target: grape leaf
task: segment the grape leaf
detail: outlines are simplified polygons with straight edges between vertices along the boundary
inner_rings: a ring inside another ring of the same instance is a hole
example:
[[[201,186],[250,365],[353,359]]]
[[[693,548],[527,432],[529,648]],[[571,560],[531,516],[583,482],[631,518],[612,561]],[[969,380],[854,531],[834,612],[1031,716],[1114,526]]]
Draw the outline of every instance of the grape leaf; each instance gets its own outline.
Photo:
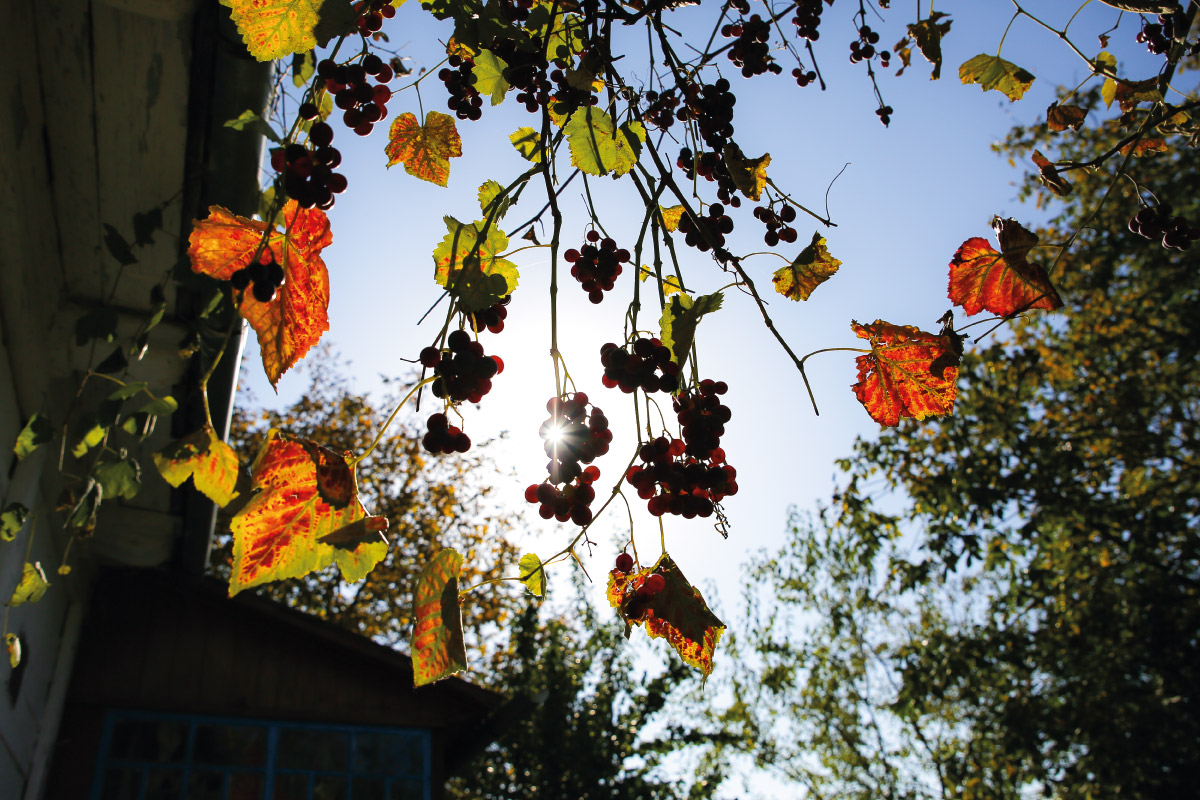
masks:
[[[522,556],[519,561],[518,566],[520,574],[520,580],[533,596],[543,597],[545,589],[545,570],[539,557],[535,554],[530,553]]]
[[[313,49],[317,43],[314,30],[318,23],[322,0],[220,0],[221,4],[231,9],[231,16],[251,55],[259,61],[269,61],[298,52],[303,52]]]
[[[22,575],[8,602],[8,607],[16,607],[28,603],[36,603],[41,599],[50,585],[46,578],[41,566],[40,562],[28,563],[24,564]]]
[[[0,540],[7,541],[13,541],[22,529],[29,515],[29,510],[22,503],[10,502],[0,514]]]
[[[1070,182],[1061,176],[1054,164],[1039,151],[1035,150],[1032,155],[1032,159],[1039,170],[1039,181],[1058,196],[1066,196],[1072,193],[1073,188]]]
[[[18,462],[22,460],[34,452],[38,447],[51,441],[55,434],[55,427],[49,419],[41,414],[35,413],[30,418],[17,436],[13,446],[13,451]]]
[[[1036,78],[1032,74],[1020,67],[997,56],[980,54],[962,64],[959,71],[962,84],[978,83],[984,91],[996,89],[1013,101],[1020,99]]]
[[[450,167],[449,158],[462,156],[461,141],[453,118],[440,112],[432,110],[426,113],[425,125],[418,125],[416,116],[409,111],[393,120],[389,133],[389,140],[385,147],[385,153],[388,157],[387,167],[403,162],[407,173],[423,180],[445,187],[448,181]]]
[[[503,191],[503,187],[495,180],[488,180],[478,188],[478,199],[482,214],[486,218],[491,211],[493,205]],[[496,221],[502,219],[510,206],[510,198],[506,197],[499,201],[495,209],[493,220]]]
[[[662,218],[663,225],[667,231],[672,232],[677,230],[681,219],[684,213],[684,207],[680,204],[675,206],[664,208],[660,206],[659,210]]]
[[[610,572],[606,594],[612,606],[617,609],[625,623],[627,636],[633,625],[643,625],[650,638],[665,638],[686,663],[700,670],[706,678],[712,672],[714,650],[726,626],[708,608],[701,594],[686,579],[670,557],[664,553],[653,567],[626,573],[614,569]],[[666,583],[661,591],[649,598],[640,597],[637,592],[647,576],[655,572],[662,575]]]
[[[502,103],[508,90],[511,86],[503,76],[503,71],[508,68],[508,64],[490,50],[484,48],[474,58],[474,67],[473,72],[475,79],[474,87],[479,94],[491,97],[491,105],[495,106]]]
[[[939,80],[943,61],[941,47],[941,38],[949,32],[952,20],[946,19],[943,23],[941,19],[949,17],[946,13],[933,10],[928,18],[907,26],[908,33],[912,37],[924,58],[933,65],[931,80]],[[903,62],[908,66],[908,59]]]
[[[746,158],[737,144],[729,141],[721,152],[729,173],[737,189],[750,199],[755,201],[759,200],[762,191],[766,184],[767,178],[766,169],[772,161],[769,152],[756,159]]]
[[[1078,130],[1086,119],[1086,110],[1078,106],[1068,104],[1064,105],[1054,102],[1047,109],[1047,123],[1050,129],[1056,131],[1062,131],[1068,128]]]
[[[363,542],[351,551],[318,540],[368,516],[358,497],[353,469],[344,457],[314,443],[271,428],[253,467],[253,496],[231,521],[234,545],[229,591],[231,597],[243,589],[269,581],[298,577],[336,562],[347,583],[362,579],[387,552],[386,541],[375,540]]]
[[[1137,157],[1153,156],[1159,153],[1167,152],[1169,150],[1168,146],[1164,140],[1160,138],[1144,138],[1121,147],[1121,153],[1124,155],[1132,154]]]
[[[777,292],[795,301],[807,300],[816,287],[835,274],[842,262],[831,255],[826,247],[826,240],[815,231],[812,240],[789,265],[781,268],[774,273],[772,279]]]
[[[996,216],[992,223],[1001,247],[1001,253],[994,250],[985,238],[973,237],[961,245],[950,264],[949,296],[953,303],[962,307],[967,315],[973,315],[983,310],[1002,316],[1008,316],[1032,308],[1051,310],[1061,307],[1063,303],[1042,266],[1029,263],[1026,256],[1038,240],[1037,236],[1023,227],[1014,219],[1003,220]]]
[[[662,288],[664,297],[668,297],[674,294],[684,293],[684,290],[676,276],[671,275],[663,276],[662,283]],[[639,278],[643,282],[650,278],[656,277],[656,272],[643,264],[639,271]]]
[[[564,127],[571,154],[571,163],[587,174],[601,176],[612,172],[618,176],[628,173],[636,163],[646,136],[644,127],[638,122],[625,123],[618,128],[610,115],[596,107],[584,106],[573,113]]]
[[[510,141],[524,159],[535,163],[541,161],[540,137],[537,131],[531,127],[525,126],[520,128],[509,136]]]
[[[21,641],[17,635],[12,633],[7,633],[5,636],[5,645],[11,669],[15,669],[20,663],[22,655]]]
[[[274,129],[267,120],[253,110],[247,109],[238,116],[225,122],[224,126],[238,131],[249,130],[254,133],[265,137],[278,144],[283,144],[283,139]]]
[[[414,591],[414,626],[411,649],[415,686],[421,686],[433,682],[467,668],[458,593],[458,577],[463,561],[462,555],[448,547],[439,552],[424,568],[416,580]]]
[[[484,220],[468,224],[460,222],[453,217],[447,216],[443,218],[449,232],[434,251],[435,281],[457,297],[464,311],[477,311],[488,307],[517,288],[519,274],[515,264],[498,256],[508,247],[508,238],[494,225],[488,227],[486,235],[482,235]]]
[[[700,296],[694,299],[685,294],[673,295],[665,305],[660,321],[661,330],[660,341],[672,351],[672,358],[682,370],[692,344],[697,324],[702,316],[720,309],[724,296],[718,292],[713,294]]]
[[[251,290],[242,293],[239,312],[257,333],[265,372],[272,386],[276,386],[283,373],[296,364],[328,329],[329,277],[320,252],[333,241],[326,213],[318,209],[301,209],[293,199],[283,208],[285,231],[272,229],[268,239],[270,253],[285,272],[284,283],[269,302],[258,301]],[[236,215],[219,206],[212,206],[208,218],[196,222],[190,238],[188,251],[193,271],[221,280],[229,280],[233,273],[248,266],[258,249],[267,224]]]
[[[90,472],[91,476],[102,485],[103,497],[120,497],[131,501],[136,497],[141,488],[141,467],[136,459],[124,456],[124,449],[119,456],[108,452],[104,453]]]
[[[888,426],[897,426],[901,417],[911,417],[918,420],[930,415],[945,415],[951,413],[957,390],[957,367],[945,365],[943,355],[955,345],[950,336],[931,334],[910,326],[899,326],[879,320],[869,326],[852,321],[852,328],[858,336],[870,342],[872,352],[857,357],[858,380],[852,387],[856,396],[876,422]],[[933,365],[937,360],[942,376],[934,374]]]
[[[178,487],[190,477],[195,488],[219,506],[223,507],[240,494],[236,489],[239,471],[238,458],[232,447],[218,438],[214,429],[207,425],[191,434],[172,443],[152,457],[161,476],[173,487]]]
[[[1152,78],[1134,82],[1123,81],[1116,84],[1112,92],[1112,99],[1116,100],[1122,112],[1127,113],[1131,111],[1139,104],[1143,102],[1161,102],[1163,98],[1157,87],[1157,78]],[[1111,105],[1111,98],[1108,103]]]

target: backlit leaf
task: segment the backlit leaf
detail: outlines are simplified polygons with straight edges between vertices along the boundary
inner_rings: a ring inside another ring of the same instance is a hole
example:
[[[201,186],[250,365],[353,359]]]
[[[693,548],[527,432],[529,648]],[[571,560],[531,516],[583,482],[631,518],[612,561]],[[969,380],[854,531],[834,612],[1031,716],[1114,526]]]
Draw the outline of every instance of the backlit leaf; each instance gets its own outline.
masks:
[[[520,580],[533,596],[543,597],[545,589],[545,570],[539,557],[535,554],[530,553],[522,556],[519,561]]]
[[[347,32],[353,23],[354,12],[347,0],[220,0],[221,4],[231,9],[231,16],[251,55],[259,61],[269,61],[293,54],[306,52],[335,35]]]
[[[1137,157],[1142,157],[1151,156],[1168,151],[1168,146],[1164,140],[1160,138],[1143,138],[1136,142],[1125,145],[1121,150],[1122,154],[1127,155],[1131,153]]]
[[[173,487],[178,487],[190,477],[195,488],[222,508],[238,495],[236,488],[239,470],[238,458],[232,447],[218,438],[213,428],[207,425],[185,437],[172,443],[152,457],[161,476]]]
[[[510,206],[510,199],[506,197],[496,202],[504,188],[495,180],[488,180],[478,188],[478,199],[482,214],[486,220],[488,214],[493,214],[493,222],[502,219]]]
[[[617,609],[625,623],[627,632],[632,625],[642,625],[651,638],[665,638],[686,663],[698,669],[707,677],[713,669],[713,655],[725,626],[708,608],[701,594],[686,579],[670,557],[665,552],[653,567],[625,574],[615,569],[610,572],[606,594],[613,607]],[[665,588],[649,598],[639,596],[638,591],[648,575],[656,572],[665,578]]]
[[[427,114],[424,125],[419,125],[416,116],[409,111],[393,120],[389,133],[389,140],[385,147],[385,153],[388,157],[387,168],[402,162],[407,173],[423,180],[445,187],[448,181],[450,167],[449,158],[462,156],[461,141],[453,117],[431,109]]]
[[[467,668],[458,593],[458,577],[464,559],[457,551],[447,548],[438,553],[425,567],[417,578],[414,588],[414,626],[411,648],[415,686],[423,686]]]
[[[667,231],[674,232],[677,230],[685,210],[682,205],[676,205],[674,206],[665,208],[661,207],[659,210],[662,218],[663,224]]]
[[[520,128],[509,136],[510,141],[520,154],[527,160],[533,162],[540,162],[542,154],[539,146],[540,136],[534,128],[526,126]]]
[[[1051,310],[1061,307],[1063,303],[1042,266],[1027,261],[1028,252],[1038,241],[1038,237],[1012,219],[1003,220],[998,217],[992,221],[1001,247],[1000,253],[993,249],[986,239],[975,237],[963,242],[950,263],[949,296],[953,303],[962,307],[967,315],[973,315],[983,310],[1005,317],[1032,308]]]
[[[243,292],[239,312],[257,333],[265,372],[273,387],[283,374],[302,358],[328,328],[329,278],[320,252],[333,241],[326,213],[318,209],[301,209],[293,199],[283,209],[284,230],[272,229],[268,239],[270,254],[284,269],[285,281],[270,301],[258,301],[251,290]],[[208,217],[196,223],[189,239],[188,253],[194,271],[221,280],[229,280],[233,273],[249,265],[260,244],[267,224],[235,215],[220,206],[212,206]]]
[[[637,162],[645,136],[644,127],[639,122],[626,123],[618,128],[610,115],[595,106],[585,106],[576,110],[570,117],[564,128],[571,153],[571,163],[587,174],[599,176],[606,175],[610,172],[620,175],[628,173]]]
[[[812,240],[789,265],[781,268],[774,273],[772,279],[777,292],[795,301],[807,300],[816,287],[836,273],[842,262],[831,255],[826,247],[826,240],[818,233],[814,232]]]
[[[766,169],[772,161],[769,153],[756,159],[746,158],[736,143],[730,142],[724,147],[722,154],[729,173],[737,189],[750,199],[758,201],[765,186],[767,178]]]
[[[10,633],[5,634],[5,644],[9,662],[11,668],[15,669],[20,663],[22,655],[21,643],[19,638],[16,634]]]
[[[467,224],[448,216],[443,219],[449,231],[434,251],[435,280],[458,298],[464,311],[483,310],[516,289],[519,275],[515,264],[498,256],[508,247],[508,239],[495,225],[489,226],[483,236],[484,220]]]
[[[997,56],[986,54],[979,54],[961,65],[959,72],[962,83],[967,84],[975,83],[981,85],[982,90],[998,90],[1012,101],[1019,100],[1035,79],[1032,74],[1020,67]]]
[[[231,596],[243,589],[269,581],[298,577],[336,562],[346,582],[361,580],[385,554],[388,544],[377,540],[364,542],[351,550],[318,541],[368,516],[358,497],[354,471],[345,458],[315,443],[272,429],[257,457],[252,474],[253,496],[231,521],[234,545],[229,590]]]
[[[49,586],[48,582],[39,562],[30,563],[25,562],[21,578],[11,596],[8,605],[14,607],[29,603],[36,603],[42,598]]]
[[[247,109],[238,116],[225,122],[224,126],[238,131],[249,130],[259,135],[263,136],[276,143],[282,144],[283,140],[270,124],[259,114],[252,110]]]
[[[685,292],[682,286],[681,286],[677,277],[672,275],[665,275],[662,280],[662,286],[664,297],[668,297],[674,294],[680,294]],[[656,273],[644,264],[639,271],[639,278],[643,282],[650,278],[654,278]]]
[[[1117,83],[1113,92],[1113,98],[1117,101],[1121,111],[1127,113],[1131,111],[1139,104],[1143,102],[1161,102],[1163,98],[1157,87],[1157,78],[1152,78],[1134,82],[1126,81]]]
[[[922,54],[933,66],[931,80],[938,80],[940,76],[943,59],[941,48],[941,38],[949,32],[952,22],[944,12],[932,11],[929,17],[917,23],[908,25],[907,29]]]
[[[7,541],[13,541],[22,529],[29,515],[29,510],[22,503],[10,502],[0,514],[0,540]]]
[[[660,341],[672,351],[672,360],[676,361],[682,369],[692,345],[697,324],[702,316],[720,309],[724,296],[718,292],[713,294],[700,296],[694,299],[685,294],[674,295],[667,301],[660,319],[661,332]]]
[[[508,68],[508,64],[502,59],[489,50],[483,49],[474,58],[474,64],[473,73],[475,77],[474,87],[479,94],[491,97],[491,102],[493,106],[501,104],[510,85],[503,75],[503,71]]]
[[[858,336],[870,342],[871,352],[857,357],[858,380],[852,387],[856,396],[876,422],[888,426],[896,426],[902,416],[919,420],[931,415],[945,415],[951,413],[957,390],[957,367],[944,365],[943,355],[957,344],[947,335],[934,335],[910,326],[899,326],[878,320],[869,326],[853,322],[851,326]],[[939,365],[940,377],[934,374],[933,363],[942,357]]]
[[[1068,128],[1078,130],[1086,119],[1086,110],[1078,106],[1068,104],[1062,105],[1056,102],[1051,104],[1047,109],[1047,123],[1050,129],[1056,131],[1062,131]]]
[[[1072,193],[1072,184],[1061,176],[1054,164],[1039,151],[1035,150],[1032,155],[1032,159],[1039,170],[1039,180],[1057,196],[1066,196]]]
[[[107,431],[107,427],[97,424],[90,427],[78,441],[72,451],[73,458],[79,459],[83,458],[89,451],[103,441]]]
[[[55,428],[52,422],[45,416],[35,413],[30,418],[18,435],[13,446],[13,451],[18,461],[22,460],[33,452],[40,446],[49,442],[54,438]]]

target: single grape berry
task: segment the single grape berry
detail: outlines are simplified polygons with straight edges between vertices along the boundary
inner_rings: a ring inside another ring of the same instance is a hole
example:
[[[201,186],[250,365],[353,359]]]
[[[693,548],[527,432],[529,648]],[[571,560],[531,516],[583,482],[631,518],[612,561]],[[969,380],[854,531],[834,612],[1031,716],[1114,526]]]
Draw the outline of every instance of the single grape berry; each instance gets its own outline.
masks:
[[[618,572],[627,573],[634,567],[634,561],[631,555],[623,552],[617,556],[615,567]]]

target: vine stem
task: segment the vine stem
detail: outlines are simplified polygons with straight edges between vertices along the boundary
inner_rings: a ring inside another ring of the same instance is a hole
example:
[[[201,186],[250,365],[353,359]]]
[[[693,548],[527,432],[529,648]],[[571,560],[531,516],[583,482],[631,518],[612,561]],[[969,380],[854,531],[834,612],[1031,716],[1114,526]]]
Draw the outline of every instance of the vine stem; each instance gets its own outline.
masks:
[[[235,307],[235,313],[226,332],[221,346],[209,367],[200,380],[200,391],[206,423],[209,428],[214,428],[208,397],[207,385],[221,361],[223,356],[228,348],[235,327],[240,329],[245,322]]]
[[[435,375],[417,382],[391,413],[371,443],[364,451],[350,462],[349,467],[353,469],[374,451],[399,412],[404,406],[423,386],[436,380]]]

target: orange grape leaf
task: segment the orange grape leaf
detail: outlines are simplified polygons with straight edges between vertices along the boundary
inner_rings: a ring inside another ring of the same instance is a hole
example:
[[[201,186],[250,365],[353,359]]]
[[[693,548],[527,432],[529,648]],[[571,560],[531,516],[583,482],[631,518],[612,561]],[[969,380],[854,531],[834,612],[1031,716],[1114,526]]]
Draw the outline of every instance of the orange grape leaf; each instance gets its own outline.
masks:
[[[842,262],[831,255],[825,245],[827,241],[815,231],[812,240],[789,265],[781,268],[774,273],[772,279],[777,292],[795,301],[807,300],[816,287],[835,274]]]
[[[385,147],[389,167],[402,162],[407,173],[423,180],[445,187],[448,181],[450,167],[449,158],[462,156],[461,141],[453,117],[431,109],[426,115],[425,124],[419,126],[416,116],[409,111],[393,120],[389,133],[389,140]]]
[[[757,201],[760,197],[767,180],[766,169],[772,160],[769,153],[765,154],[757,159],[747,158],[736,143],[730,141],[723,149],[722,154],[729,173],[737,189],[750,199]]]
[[[965,84],[978,83],[984,91],[993,90],[1000,91],[1012,101],[1020,99],[1036,78],[1032,74],[1020,67],[997,56],[980,54],[963,63],[959,71],[961,82]]]
[[[462,555],[449,547],[440,551],[424,568],[416,580],[414,591],[414,628],[411,643],[411,651],[415,687],[434,682],[467,668],[458,593],[458,576],[463,563]]]
[[[662,223],[666,230],[670,232],[675,232],[678,228],[679,224],[684,212],[683,205],[677,205],[665,208],[660,206],[659,211],[662,219]]]
[[[1124,81],[1117,83],[1113,92],[1113,98],[1117,101],[1122,112],[1127,113],[1135,108],[1142,102],[1161,102],[1163,98],[1157,87],[1157,78],[1151,78],[1139,81]]]
[[[1160,138],[1143,138],[1136,142],[1132,142],[1121,148],[1121,153],[1124,155],[1132,154],[1137,157],[1152,156],[1163,152],[1167,152],[1169,148],[1164,140]]]
[[[348,31],[352,26],[355,13],[346,0],[220,0],[221,4],[231,9],[231,16],[251,55],[259,61],[268,61],[312,50],[319,42]]]
[[[314,443],[271,428],[253,467],[253,496],[231,521],[234,543],[229,592],[231,596],[248,587],[275,580],[298,577],[336,562],[346,582],[360,581],[386,554],[387,542],[381,535],[358,541],[353,548],[338,545],[338,533],[366,518],[365,529],[386,530],[387,519],[369,516],[358,498],[354,470],[344,457]]]
[[[858,381],[851,386],[856,396],[876,422],[886,426],[894,426],[905,416],[919,420],[930,415],[946,415],[951,413],[957,390],[958,367],[947,364],[946,353],[960,346],[951,336],[930,334],[911,326],[900,326],[878,320],[870,326],[852,322],[852,328],[858,336],[870,342],[871,352],[856,358]]]
[[[686,663],[700,670],[706,678],[712,672],[714,650],[726,626],[709,609],[699,591],[690,584],[670,557],[665,552],[653,567],[626,573],[614,569],[610,573],[606,594],[612,606],[617,609],[626,625],[626,636],[633,625],[643,625],[650,638],[665,638]],[[664,577],[665,587],[651,597],[641,597],[637,592],[649,574],[656,572]]]
[[[1071,183],[1061,176],[1054,164],[1039,151],[1035,150],[1032,155],[1032,159],[1039,170],[1039,181],[1058,196],[1068,196],[1073,190]]]
[[[326,213],[318,209],[302,209],[290,199],[283,209],[284,231],[272,229],[268,239],[269,256],[264,252],[264,258],[273,258],[284,270],[284,282],[270,301],[258,301],[251,290],[242,292],[239,312],[257,333],[265,372],[273,387],[277,384],[282,374],[296,364],[328,329],[329,278],[326,266],[319,253],[333,241]],[[195,223],[188,250],[193,271],[220,280],[229,280],[235,272],[248,266],[258,249],[267,224],[236,215],[219,206],[212,206],[208,217]]]
[[[1062,131],[1068,128],[1079,130],[1086,118],[1086,110],[1076,105],[1061,105],[1055,101],[1047,109],[1047,122],[1050,129],[1056,131]]]
[[[962,307],[967,315],[973,315],[983,310],[1002,316],[1008,316],[1033,308],[1052,310],[1064,305],[1041,265],[1029,263],[1026,257],[1039,238],[1014,220],[995,217],[992,223],[1001,247],[1001,253],[994,250],[985,238],[973,237],[962,244],[950,263],[949,296],[953,303]]]
[[[214,429],[207,425],[185,437],[170,444],[161,451],[153,455],[154,462],[163,478],[172,486],[177,488],[190,477],[196,489],[202,493],[219,506],[223,507],[238,495],[236,488],[239,470],[238,458],[232,447],[218,438]]]

